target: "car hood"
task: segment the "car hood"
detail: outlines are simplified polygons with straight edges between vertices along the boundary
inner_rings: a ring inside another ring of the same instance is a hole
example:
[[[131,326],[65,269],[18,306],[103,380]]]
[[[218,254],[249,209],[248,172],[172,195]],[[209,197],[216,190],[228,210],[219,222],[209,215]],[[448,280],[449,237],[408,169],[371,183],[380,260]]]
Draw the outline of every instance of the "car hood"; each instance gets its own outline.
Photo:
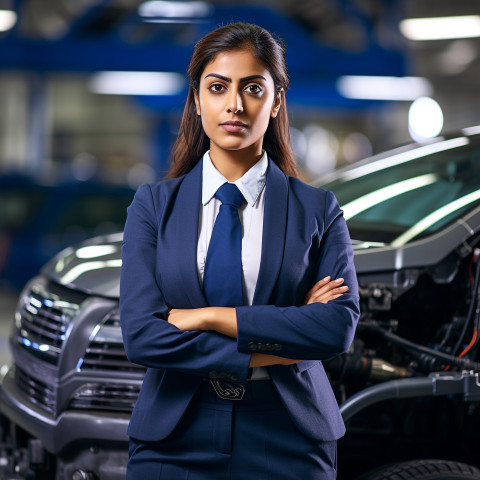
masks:
[[[112,298],[119,298],[119,291],[121,260],[121,245],[123,237],[123,233],[119,233],[100,237],[96,237],[64,250],[54,257],[43,269],[42,273],[52,280],[62,285],[91,294]],[[378,243],[354,242],[354,252],[370,250],[383,245]]]
[[[43,268],[42,273],[55,282],[90,294],[114,298],[119,298],[119,291],[121,260],[121,246],[123,234],[119,233],[93,238],[72,247],[65,249],[56,256]]]
[[[440,232],[429,237],[395,248],[390,245],[376,242],[363,242],[353,241],[355,267],[358,275],[367,274],[373,272],[392,271],[408,268],[426,267],[435,265],[456,248],[461,248],[468,240],[473,235],[480,230],[480,206]],[[91,239],[71,248],[62,251],[45,266],[42,272],[55,282],[90,294],[114,298],[119,298],[119,285],[120,281],[122,232]]]

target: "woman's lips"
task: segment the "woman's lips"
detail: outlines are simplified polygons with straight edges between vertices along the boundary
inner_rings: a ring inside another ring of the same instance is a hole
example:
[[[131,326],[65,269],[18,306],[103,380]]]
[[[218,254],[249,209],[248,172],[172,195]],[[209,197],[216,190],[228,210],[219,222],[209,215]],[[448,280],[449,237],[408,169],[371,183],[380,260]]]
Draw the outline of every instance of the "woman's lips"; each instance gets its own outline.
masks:
[[[227,131],[233,133],[237,133],[241,131],[247,127],[247,125],[242,122],[234,121],[229,121],[221,124],[219,125],[222,127]]]

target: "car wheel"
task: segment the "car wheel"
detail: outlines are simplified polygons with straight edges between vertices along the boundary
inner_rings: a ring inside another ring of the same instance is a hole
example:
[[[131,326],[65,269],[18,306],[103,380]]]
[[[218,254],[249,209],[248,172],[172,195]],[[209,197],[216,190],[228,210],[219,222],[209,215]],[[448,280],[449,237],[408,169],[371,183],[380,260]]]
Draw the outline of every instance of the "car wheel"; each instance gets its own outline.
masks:
[[[356,480],[465,480],[480,479],[480,470],[473,466],[463,463],[452,461],[428,459],[417,460],[397,463],[381,467],[366,473]]]

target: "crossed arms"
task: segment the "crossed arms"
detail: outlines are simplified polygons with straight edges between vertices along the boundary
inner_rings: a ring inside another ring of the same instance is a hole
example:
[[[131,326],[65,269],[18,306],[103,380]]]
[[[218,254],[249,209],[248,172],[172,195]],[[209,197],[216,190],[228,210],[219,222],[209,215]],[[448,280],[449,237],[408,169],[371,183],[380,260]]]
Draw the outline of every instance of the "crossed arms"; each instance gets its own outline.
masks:
[[[197,330],[206,331],[215,331],[232,338],[236,339],[238,334],[237,325],[237,317],[235,308],[221,307],[205,307],[207,308],[187,309],[170,309],[168,315],[168,322],[182,331],[193,331]],[[348,286],[343,285],[345,279],[341,278],[332,281],[329,275],[315,284],[307,294],[303,305],[315,303],[326,303],[339,297],[344,293],[348,291]],[[251,356],[250,367],[268,366],[277,364],[286,365],[297,363],[300,361],[283,357],[276,355],[269,355],[255,352]]]
[[[175,297],[174,306],[166,300],[161,284],[167,282],[166,273],[158,271],[156,259],[165,252],[159,250],[159,231],[164,237],[168,233],[163,224],[162,211],[168,211],[171,205],[161,206],[159,192],[153,192],[151,185],[144,185],[139,189],[129,210],[124,236],[120,293],[120,315],[125,348],[129,360],[147,367],[171,369],[206,377],[213,371],[224,371],[241,381],[246,379],[250,367],[278,364],[289,364],[302,360],[321,360],[330,358],[346,350],[351,343],[359,313],[351,242],[337,203],[331,203],[325,208],[328,231],[324,233],[320,255],[311,278],[320,279],[305,296],[303,305],[280,307],[273,305],[259,305],[238,307],[234,309],[206,308],[192,308],[187,295],[178,294],[183,286],[176,277],[175,285],[168,284],[168,298]],[[248,346],[251,341],[282,344],[282,350],[263,354],[251,351]],[[296,279],[283,282],[284,288],[291,282],[293,288],[299,286]],[[175,259],[169,259],[168,268],[175,270]],[[168,236],[168,247],[175,244]],[[329,275],[341,281],[337,285]]]

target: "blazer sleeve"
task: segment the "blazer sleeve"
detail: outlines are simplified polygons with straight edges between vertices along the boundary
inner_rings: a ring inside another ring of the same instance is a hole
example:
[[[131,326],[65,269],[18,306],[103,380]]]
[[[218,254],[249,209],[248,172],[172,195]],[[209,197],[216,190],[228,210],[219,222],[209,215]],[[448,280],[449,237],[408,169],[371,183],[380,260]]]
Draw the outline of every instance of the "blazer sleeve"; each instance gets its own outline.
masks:
[[[245,381],[248,374],[251,352],[238,352],[236,340],[215,332],[190,331],[184,332],[167,322],[168,307],[157,279],[156,264],[156,256],[162,254],[161,247],[157,242],[158,234],[158,222],[151,187],[143,184],[138,190],[128,210],[122,247],[122,264],[120,286],[120,319],[126,354],[130,361],[147,367],[171,369],[210,378],[222,378],[233,381]]]
[[[238,333],[237,341],[239,352],[249,352],[260,351],[289,358],[325,360],[347,351],[353,339],[360,312],[359,307],[358,284],[353,259],[353,249],[345,220],[335,197],[331,192],[327,192],[324,214],[324,228],[315,270],[315,282],[329,275],[333,278],[344,278],[345,284],[349,286],[349,291],[338,298],[325,304],[317,303],[301,306],[278,307],[274,305],[256,305],[236,308]]]

